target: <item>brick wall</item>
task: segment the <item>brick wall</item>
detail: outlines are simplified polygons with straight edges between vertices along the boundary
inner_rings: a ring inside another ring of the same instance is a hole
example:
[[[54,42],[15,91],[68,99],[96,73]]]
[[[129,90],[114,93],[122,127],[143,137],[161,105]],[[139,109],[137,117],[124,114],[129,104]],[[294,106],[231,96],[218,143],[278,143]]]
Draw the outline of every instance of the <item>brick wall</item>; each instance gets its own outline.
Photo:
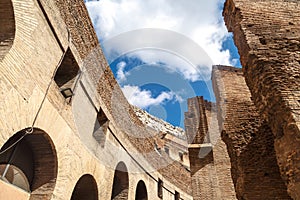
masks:
[[[192,192],[194,200],[201,199],[235,199],[235,193],[233,183],[230,174],[230,164],[229,157],[224,144],[220,137],[216,115],[215,104],[204,100],[203,97],[195,97],[188,100],[188,112],[185,113],[185,122],[186,132],[189,143],[189,155],[192,183]]]
[[[275,137],[275,148],[282,176],[288,186],[289,192],[293,198],[300,199],[300,144],[299,140],[300,130],[300,91],[300,52],[300,6],[299,1],[275,0],[252,1],[248,0],[228,0],[225,5],[224,12],[223,12],[228,29],[234,33],[234,39],[239,51],[247,84],[252,94],[254,102],[264,119],[268,121]]]
[[[231,162],[231,172],[233,181],[235,186],[236,194],[238,199],[290,199],[287,193],[286,186],[281,178],[274,148],[274,137],[270,128],[264,119],[261,118],[252,102],[250,93],[245,82],[241,69],[224,66],[214,66],[212,74],[213,87],[215,92],[218,110],[218,118],[220,129],[222,132],[222,138],[226,144]]]

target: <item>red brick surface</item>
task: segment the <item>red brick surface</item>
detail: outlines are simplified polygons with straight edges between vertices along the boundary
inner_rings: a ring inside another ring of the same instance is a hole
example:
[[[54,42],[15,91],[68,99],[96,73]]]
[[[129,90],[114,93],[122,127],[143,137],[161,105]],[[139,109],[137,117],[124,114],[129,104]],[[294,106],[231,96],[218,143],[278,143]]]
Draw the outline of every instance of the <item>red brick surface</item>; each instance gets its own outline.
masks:
[[[222,138],[226,143],[231,162],[231,173],[235,187],[236,193],[238,199],[290,199],[287,193],[286,187],[280,175],[279,168],[277,164],[276,155],[274,149],[274,137],[270,128],[264,119],[261,118],[251,99],[251,96],[244,79],[241,69],[224,66],[214,66],[212,75],[213,85],[219,113],[218,114],[219,125],[222,132]]]
[[[277,0],[263,0],[259,1],[245,0],[226,0],[225,7],[223,13],[228,30],[234,32],[234,41],[238,48],[247,84],[252,94],[254,103],[262,116],[269,124],[275,137],[275,149],[282,176],[288,186],[288,191],[294,199],[300,199],[300,144],[299,140],[300,132],[300,105],[299,101],[300,97],[300,27],[300,6],[299,1]]]

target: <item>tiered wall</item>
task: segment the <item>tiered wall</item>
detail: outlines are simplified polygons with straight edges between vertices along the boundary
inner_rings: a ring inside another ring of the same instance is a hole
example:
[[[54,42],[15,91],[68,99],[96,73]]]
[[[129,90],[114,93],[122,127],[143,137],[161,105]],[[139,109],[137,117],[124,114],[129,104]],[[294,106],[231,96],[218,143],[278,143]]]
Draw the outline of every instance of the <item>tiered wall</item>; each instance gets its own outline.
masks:
[[[148,199],[160,199],[157,194],[158,190],[158,178],[164,182],[162,190],[164,199],[174,199],[176,190],[183,199],[191,199],[190,182],[190,173],[182,166],[155,151],[152,136],[159,133],[148,130],[137,118],[123,95],[112,74],[104,58],[83,1],[77,0],[61,0],[57,1],[35,0],[7,0],[3,3],[9,19],[14,13],[15,29],[10,29],[10,35],[11,45],[0,59],[0,82],[1,86],[0,101],[0,125],[1,129],[0,140],[0,158],[3,159],[4,152],[8,146],[6,142],[16,133],[20,131],[35,135],[35,131],[31,132],[31,128],[42,130],[56,154],[52,163],[57,163],[57,172],[51,181],[54,191],[46,189],[49,183],[42,177],[36,175],[30,188],[31,192],[27,194],[20,193],[21,198],[39,199],[43,196],[47,199],[72,199],[80,198],[84,193],[80,188],[82,177],[89,177],[89,181],[93,183],[86,189],[98,193],[91,198],[100,199],[111,199],[116,166],[122,161],[128,169],[128,199],[134,199],[138,182],[143,179],[148,193]],[[64,97],[54,79],[55,72],[67,56],[80,67],[80,71],[74,83],[72,99]],[[44,146],[34,142],[27,142],[34,156],[36,149],[43,150]],[[35,157],[35,162],[43,166],[33,166],[36,171],[44,168],[43,158]],[[39,191],[35,189],[34,184],[37,179],[44,184]],[[96,138],[94,133],[99,130],[103,137]],[[19,140],[32,141],[29,135]],[[7,23],[0,18],[1,28]],[[105,120],[105,127],[101,127],[103,124],[101,120]],[[2,43],[4,39],[0,38]]]

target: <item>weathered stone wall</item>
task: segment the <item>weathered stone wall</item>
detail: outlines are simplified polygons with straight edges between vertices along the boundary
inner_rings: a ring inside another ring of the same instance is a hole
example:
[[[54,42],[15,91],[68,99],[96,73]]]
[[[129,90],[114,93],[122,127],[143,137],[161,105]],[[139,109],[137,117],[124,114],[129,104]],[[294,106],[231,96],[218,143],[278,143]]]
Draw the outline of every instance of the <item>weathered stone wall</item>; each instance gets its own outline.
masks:
[[[288,191],[294,199],[300,199],[300,144],[299,140],[300,132],[300,91],[300,6],[299,1],[277,0],[263,0],[259,1],[245,0],[226,0],[225,7],[223,13],[228,30],[234,32],[234,39],[235,43],[238,48],[247,84],[252,94],[254,103],[262,116],[269,124],[275,137],[275,149],[277,153],[277,158],[282,176],[288,186]]]
[[[188,99],[188,112],[185,113],[185,119],[186,133],[189,140],[189,156],[192,181],[192,192],[194,200],[199,199],[235,199],[235,193],[230,171],[230,160],[224,143],[221,139],[216,116],[215,104],[206,101],[201,97],[196,97]]]
[[[176,162],[170,161],[163,155],[158,154],[154,149],[154,141],[151,136],[159,134],[149,130],[138,120],[116,82],[105,60],[89,18],[83,1],[73,0],[46,1],[42,0],[14,0],[5,2],[12,3],[15,25],[15,31],[12,45],[0,59],[0,83],[1,87],[0,100],[0,124],[1,128],[0,141],[0,147],[16,133],[29,127],[39,128],[45,132],[50,139],[57,154],[57,176],[51,199],[71,199],[72,193],[79,179],[84,175],[92,176],[96,181],[99,199],[111,199],[114,175],[117,164],[122,161],[127,166],[129,178],[128,199],[134,199],[137,184],[141,179],[145,183],[148,193],[148,199],[160,199],[157,195],[157,184],[158,178],[164,181],[163,195],[165,199],[174,199],[175,191],[178,191],[183,199],[191,199],[189,172],[182,166]],[[53,79],[55,73],[65,55],[68,48],[81,70],[75,82],[72,99],[65,99],[59,90],[58,86]],[[93,135],[97,118],[97,114],[101,109],[109,121],[100,145]],[[36,190],[22,196],[32,199],[37,199],[50,191],[46,189],[38,194]],[[8,22],[0,19],[0,28]]]
[[[290,199],[287,193],[287,189],[280,175],[279,168],[277,164],[276,155],[274,149],[274,137],[271,130],[266,121],[261,118],[256,108],[252,102],[250,93],[245,82],[241,69],[224,66],[214,66],[212,76],[213,86],[216,98],[218,110],[218,118],[220,130],[222,133],[222,138],[226,143],[231,162],[231,172],[233,181],[235,186],[236,194],[238,199]]]

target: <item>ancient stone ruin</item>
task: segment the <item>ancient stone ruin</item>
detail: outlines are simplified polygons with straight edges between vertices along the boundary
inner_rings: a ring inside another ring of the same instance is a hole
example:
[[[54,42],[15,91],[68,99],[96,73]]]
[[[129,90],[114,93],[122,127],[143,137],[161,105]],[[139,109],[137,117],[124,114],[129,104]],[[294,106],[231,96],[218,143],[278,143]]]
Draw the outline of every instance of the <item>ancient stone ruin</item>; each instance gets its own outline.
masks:
[[[185,114],[185,132],[134,107],[127,102],[106,61],[84,4],[83,0],[1,0],[0,5],[0,164],[0,199],[70,199],[74,200],[93,199],[179,200],[245,199],[300,199],[300,6],[298,0],[226,0],[223,15],[228,30],[232,33],[241,58],[242,69],[219,65],[213,66],[212,79],[216,102],[209,102],[201,97],[195,97],[188,100],[188,110]]]

